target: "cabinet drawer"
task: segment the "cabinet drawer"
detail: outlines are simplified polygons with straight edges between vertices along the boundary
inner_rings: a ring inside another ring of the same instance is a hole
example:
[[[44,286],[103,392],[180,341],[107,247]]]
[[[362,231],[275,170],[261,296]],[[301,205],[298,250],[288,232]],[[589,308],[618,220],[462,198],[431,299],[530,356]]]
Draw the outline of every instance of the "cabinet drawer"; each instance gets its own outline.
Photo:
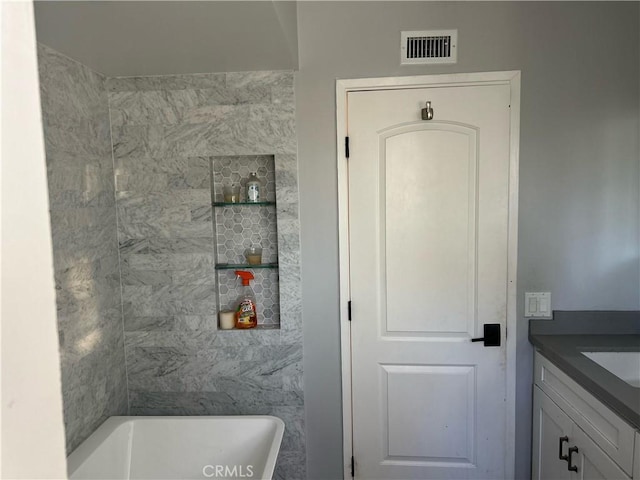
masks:
[[[628,475],[632,474],[634,442],[634,429],[547,359],[536,351],[535,360],[535,383],[555,402],[564,410],[567,414],[595,443],[600,448],[624,470]]]

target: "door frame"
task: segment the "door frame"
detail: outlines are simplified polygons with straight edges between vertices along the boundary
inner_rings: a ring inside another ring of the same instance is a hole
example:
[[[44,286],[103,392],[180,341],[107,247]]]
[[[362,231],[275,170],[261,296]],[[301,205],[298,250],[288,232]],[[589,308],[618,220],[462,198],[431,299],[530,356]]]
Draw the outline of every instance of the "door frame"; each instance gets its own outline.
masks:
[[[520,71],[500,71],[495,72],[467,73],[352,79],[337,79],[336,84],[338,203],[339,227],[339,283],[342,391],[343,433],[343,466],[344,478],[351,478],[351,458],[353,450],[352,399],[352,378],[351,323],[349,319],[348,303],[350,299],[349,215],[348,161],[346,157],[345,140],[348,136],[347,93],[365,90],[381,90],[452,86],[497,85],[510,85],[510,136],[509,173],[507,305],[506,332],[512,332],[506,338],[506,435],[505,478],[513,478],[515,469],[515,443],[507,440],[515,438],[516,350],[517,255],[520,115]]]

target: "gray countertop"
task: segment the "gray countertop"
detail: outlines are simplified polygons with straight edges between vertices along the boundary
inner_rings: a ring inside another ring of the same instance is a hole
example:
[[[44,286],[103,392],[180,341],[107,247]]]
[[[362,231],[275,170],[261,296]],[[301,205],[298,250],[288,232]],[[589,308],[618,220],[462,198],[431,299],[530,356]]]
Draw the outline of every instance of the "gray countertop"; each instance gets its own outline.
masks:
[[[554,312],[554,321],[544,320],[531,320],[529,327],[529,338],[532,344],[547,358],[561,369],[575,381],[635,428],[640,431],[640,388],[633,387],[582,354],[583,351],[640,351],[640,315],[636,312],[597,312],[610,315],[593,321],[589,315],[583,317],[586,321],[580,322],[579,312]],[[628,318],[622,318],[618,313],[626,313]],[[595,312],[584,312],[592,315]]]

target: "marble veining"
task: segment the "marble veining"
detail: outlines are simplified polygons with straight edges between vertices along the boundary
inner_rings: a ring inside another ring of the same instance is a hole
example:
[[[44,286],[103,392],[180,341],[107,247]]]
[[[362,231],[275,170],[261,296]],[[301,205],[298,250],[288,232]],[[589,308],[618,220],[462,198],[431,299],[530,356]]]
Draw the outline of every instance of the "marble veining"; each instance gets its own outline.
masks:
[[[297,164],[296,152],[294,78],[292,72],[243,72],[239,73],[123,78],[107,80],[112,127],[119,242],[121,261],[126,362],[129,378],[130,415],[153,415],[272,414],[285,420],[286,430],[275,478],[292,480],[305,479],[305,450]],[[263,242],[265,260],[279,260],[280,270],[258,273],[263,304],[267,296],[280,304],[265,305],[271,321],[281,328],[246,331],[218,331],[216,312],[235,299],[233,273],[220,290],[221,306],[216,303],[215,252],[226,261],[240,261],[246,242]],[[265,192],[278,205],[249,213],[243,206],[211,210],[223,183],[245,179],[251,168],[259,171],[266,180]]]
[[[106,78],[45,46],[38,45],[38,54],[49,193],[61,365],[62,387],[67,453],[89,436],[108,416],[128,414],[121,303],[113,166]]]

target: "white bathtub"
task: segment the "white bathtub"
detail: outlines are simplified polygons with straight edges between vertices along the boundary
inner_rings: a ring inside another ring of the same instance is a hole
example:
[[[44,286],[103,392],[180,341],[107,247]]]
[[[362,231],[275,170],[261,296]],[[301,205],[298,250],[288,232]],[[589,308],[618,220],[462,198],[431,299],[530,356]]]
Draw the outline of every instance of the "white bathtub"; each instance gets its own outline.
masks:
[[[138,417],[110,417],[67,458],[69,479],[207,479],[271,479],[273,474],[284,430],[284,424],[281,419],[270,416],[168,416]]]

